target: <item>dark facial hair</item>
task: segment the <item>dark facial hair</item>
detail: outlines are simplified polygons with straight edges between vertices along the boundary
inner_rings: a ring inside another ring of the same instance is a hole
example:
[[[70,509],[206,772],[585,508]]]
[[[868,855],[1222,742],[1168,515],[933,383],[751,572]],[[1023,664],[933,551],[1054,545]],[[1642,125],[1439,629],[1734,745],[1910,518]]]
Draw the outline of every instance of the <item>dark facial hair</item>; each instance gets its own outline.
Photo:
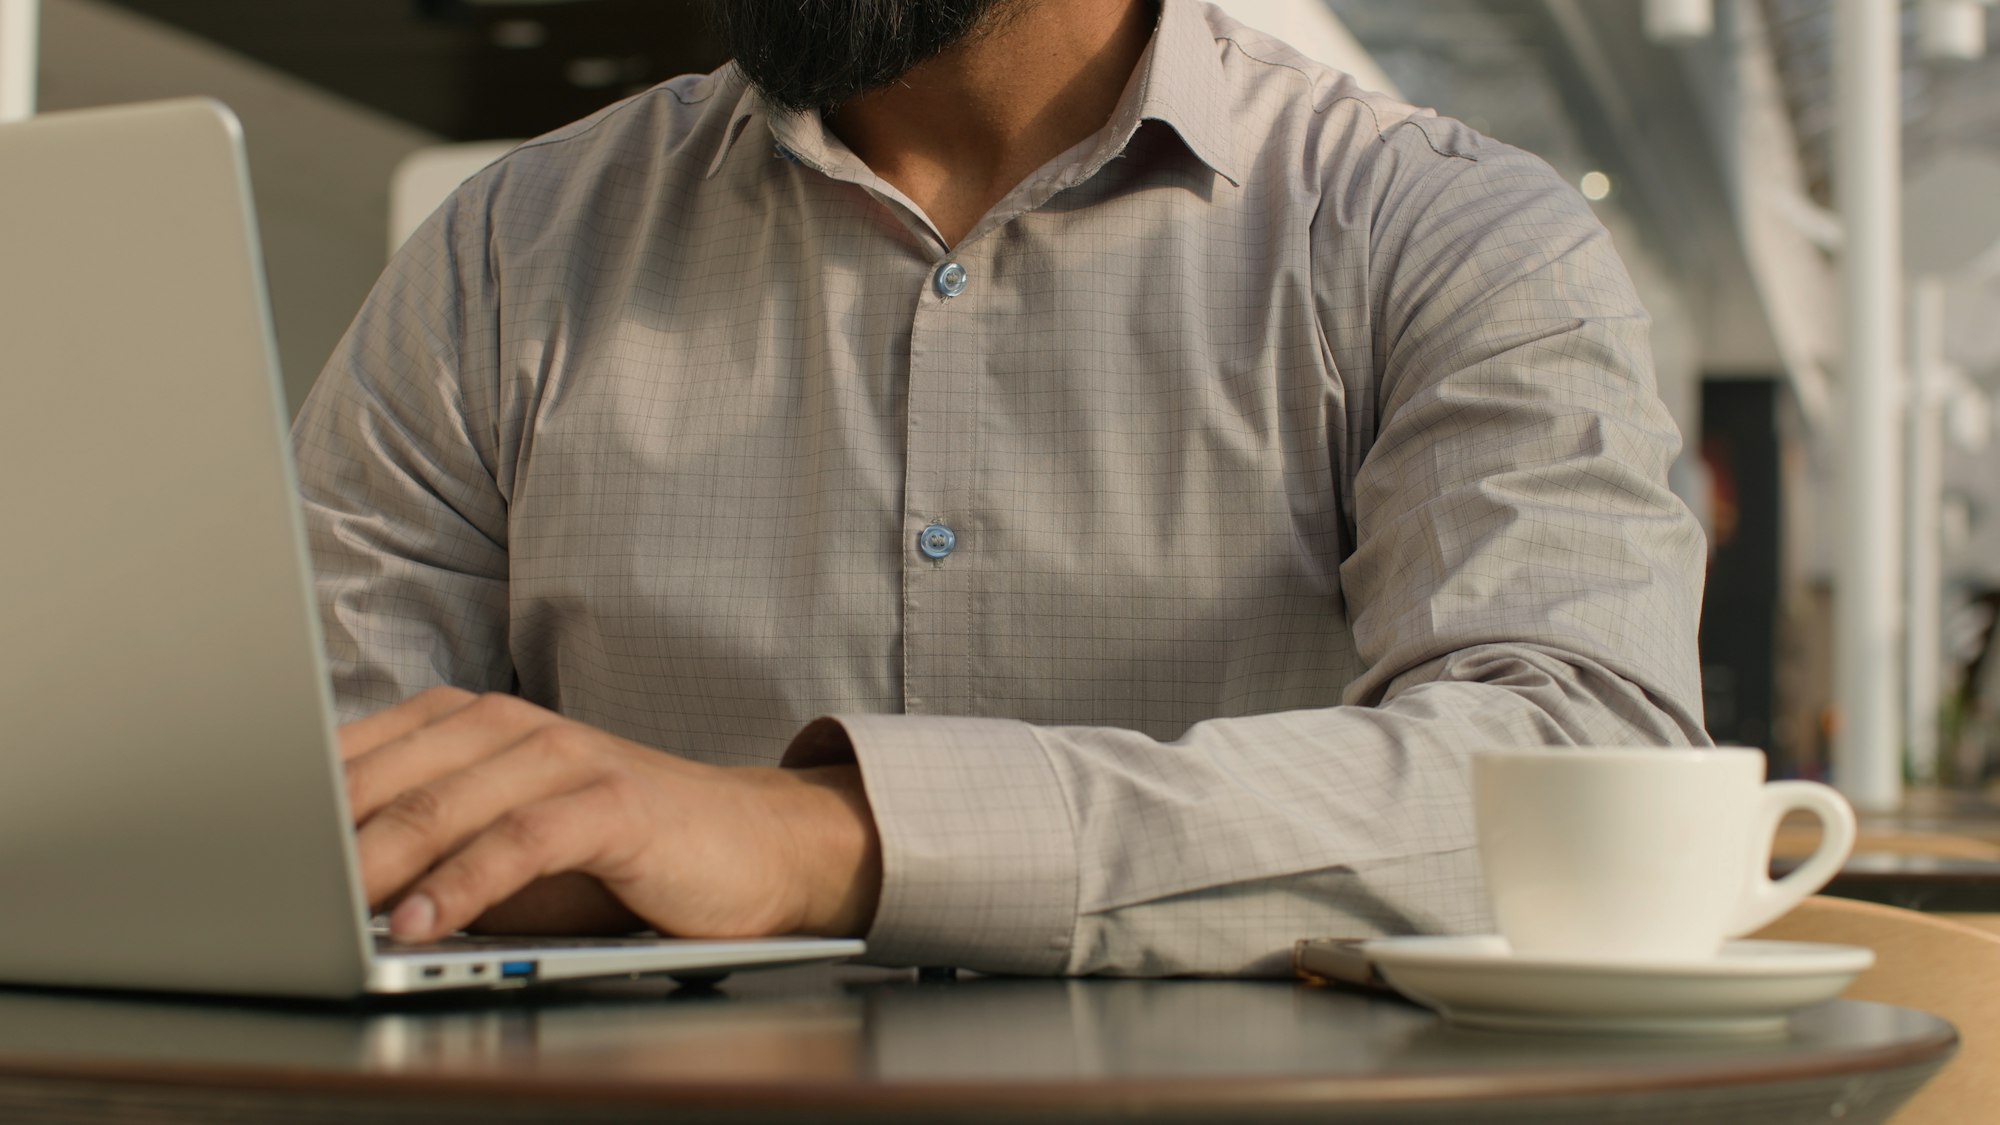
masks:
[[[916,66],[935,57],[981,30],[988,16],[1012,0],[704,0],[712,24],[746,75],[774,105],[791,111],[830,110],[858,96],[893,83]]]

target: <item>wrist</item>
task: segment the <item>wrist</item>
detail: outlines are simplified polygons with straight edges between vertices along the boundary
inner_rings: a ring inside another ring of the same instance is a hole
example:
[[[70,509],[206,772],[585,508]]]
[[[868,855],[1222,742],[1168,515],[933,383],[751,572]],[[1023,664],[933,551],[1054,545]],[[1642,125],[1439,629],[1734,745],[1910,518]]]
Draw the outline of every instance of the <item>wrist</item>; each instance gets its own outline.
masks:
[[[785,770],[793,807],[786,811],[794,851],[793,869],[799,880],[800,916],[799,933],[830,937],[859,937],[867,934],[878,905],[882,880],[881,844],[858,765],[846,764]]]

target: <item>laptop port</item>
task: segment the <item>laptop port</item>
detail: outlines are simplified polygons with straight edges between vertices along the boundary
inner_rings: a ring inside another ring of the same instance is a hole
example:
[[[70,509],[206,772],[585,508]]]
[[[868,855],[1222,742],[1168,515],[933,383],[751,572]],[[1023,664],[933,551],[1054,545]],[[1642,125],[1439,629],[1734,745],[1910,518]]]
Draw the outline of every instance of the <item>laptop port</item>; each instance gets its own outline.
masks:
[[[433,965],[431,966],[425,966],[422,970],[422,976],[426,979],[438,979],[442,977],[444,973],[444,967]]]
[[[500,972],[502,979],[524,979],[534,977],[538,963],[531,961],[510,961],[501,963]]]

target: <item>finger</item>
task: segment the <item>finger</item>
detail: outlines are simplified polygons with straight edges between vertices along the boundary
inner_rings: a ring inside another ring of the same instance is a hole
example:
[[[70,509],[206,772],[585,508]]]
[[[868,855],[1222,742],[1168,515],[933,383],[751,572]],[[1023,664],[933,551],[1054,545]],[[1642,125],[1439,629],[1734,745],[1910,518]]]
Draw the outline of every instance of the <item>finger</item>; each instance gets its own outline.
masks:
[[[565,725],[559,716],[511,696],[492,694],[472,699],[456,709],[440,714],[429,723],[347,762],[346,777],[350,817],[363,825],[399,797]]]
[[[591,786],[509,811],[414,885],[390,915],[391,935],[401,942],[432,942],[467,926],[493,907],[505,902],[537,880],[572,871],[589,871],[606,852],[606,841],[616,822],[608,787]]]
[[[387,743],[397,740],[472,702],[477,697],[472,693],[449,685],[426,690],[392,707],[341,726],[336,734],[342,761],[351,760]]]
[[[365,894],[372,905],[385,902],[482,831],[505,819],[511,811],[587,786],[604,772],[587,748],[561,729],[542,729],[494,755],[481,757],[472,765],[403,791],[368,818],[357,831],[356,844]]]

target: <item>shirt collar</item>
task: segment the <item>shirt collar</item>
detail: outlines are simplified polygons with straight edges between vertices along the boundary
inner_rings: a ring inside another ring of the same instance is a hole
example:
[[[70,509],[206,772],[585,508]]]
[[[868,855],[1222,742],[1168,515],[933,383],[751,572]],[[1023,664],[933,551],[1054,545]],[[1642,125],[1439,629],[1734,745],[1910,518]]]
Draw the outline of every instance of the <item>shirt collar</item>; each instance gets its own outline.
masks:
[[[1151,44],[1140,64],[1136,104],[1129,110],[1121,106],[1111,131],[1121,151],[1140,122],[1156,119],[1172,128],[1191,152],[1212,170],[1239,187],[1242,181],[1236,128],[1230,116],[1236,101],[1223,68],[1219,40],[1208,18],[1212,8],[1199,0],[1163,0],[1161,15]]]
[[[750,133],[752,120],[763,119],[774,144],[772,156],[808,166],[824,174],[832,175],[843,169],[850,179],[864,171],[858,159],[832,134],[818,114],[808,111],[787,111],[772,107],[732,62],[726,69],[729,76],[741,87],[737,102],[716,153],[704,174],[705,178],[713,177],[746,133]]]
[[[1221,62],[1217,37],[1205,16],[1209,6],[1201,0],[1162,0],[1161,14],[1152,39],[1138,66],[1137,76],[1085,163],[1086,177],[1123,151],[1141,124],[1153,119],[1168,125],[1196,157],[1234,185],[1241,185],[1240,158],[1229,116],[1233,102]],[[731,73],[742,89],[720,145],[704,176],[713,177],[756,117],[765,118],[775,144],[774,157],[792,160],[828,174],[855,158],[834,140],[817,114],[774,110],[732,64]]]

